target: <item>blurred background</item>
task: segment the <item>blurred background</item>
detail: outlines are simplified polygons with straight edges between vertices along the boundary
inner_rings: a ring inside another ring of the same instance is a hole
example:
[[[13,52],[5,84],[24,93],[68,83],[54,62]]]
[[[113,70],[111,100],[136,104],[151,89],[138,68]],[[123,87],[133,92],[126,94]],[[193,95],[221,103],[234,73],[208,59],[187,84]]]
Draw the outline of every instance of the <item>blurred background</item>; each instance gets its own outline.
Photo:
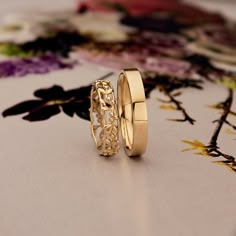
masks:
[[[25,0],[0,0],[1,7],[0,8],[0,12],[1,14],[7,12],[27,10],[33,9],[37,8],[38,9],[57,10],[66,9],[75,9],[78,4],[79,0]],[[184,0],[185,2],[189,2],[194,4],[197,5],[204,6],[204,7],[218,11],[223,11],[228,17],[233,18],[235,14],[236,8],[236,0]],[[162,1],[166,2],[166,0],[155,0],[158,1]],[[131,0],[126,0],[129,1]]]

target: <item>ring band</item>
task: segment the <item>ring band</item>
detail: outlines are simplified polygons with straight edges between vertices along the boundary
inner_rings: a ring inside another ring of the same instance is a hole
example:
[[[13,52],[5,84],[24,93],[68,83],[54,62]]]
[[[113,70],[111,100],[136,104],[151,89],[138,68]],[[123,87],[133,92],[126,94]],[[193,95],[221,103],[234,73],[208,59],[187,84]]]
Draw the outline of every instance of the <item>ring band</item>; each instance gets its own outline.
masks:
[[[92,85],[90,97],[90,114],[91,128],[92,136],[94,140],[99,154],[107,157],[113,155],[117,153],[119,149],[119,133],[118,129],[119,123],[117,107],[117,103],[114,94],[114,90],[110,82],[106,80],[96,80]]]
[[[128,156],[138,156],[144,154],[146,150],[147,144],[148,131],[147,118],[147,112],[145,94],[142,79],[140,72],[136,69],[126,69],[119,75],[118,86],[118,111],[120,119],[120,124],[122,136],[123,141],[126,152]]]

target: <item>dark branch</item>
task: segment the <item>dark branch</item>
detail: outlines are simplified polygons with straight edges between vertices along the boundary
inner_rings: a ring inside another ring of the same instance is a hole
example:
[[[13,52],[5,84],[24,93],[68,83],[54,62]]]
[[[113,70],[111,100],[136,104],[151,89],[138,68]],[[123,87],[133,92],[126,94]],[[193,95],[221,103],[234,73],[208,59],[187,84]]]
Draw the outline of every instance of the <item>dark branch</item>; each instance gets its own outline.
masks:
[[[226,124],[230,126],[235,129],[236,127],[229,122],[227,120],[228,115],[231,113],[231,108],[233,100],[233,90],[229,88],[228,93],[229,93],[227,98],[223,103],[219,103],[223,106],[220,108],[224,111],[219,119],[214,121],[217,125],[215,130],[211,138],[209,145],[207,146],[208,150],[207,150],[209,155],[213,157],[220,157],[220,156],[226,159],[228,161],[222,161],[233,170],[236,171],[236,162],[235,157],[232,156],[224,153],[220,151],[219,146],[218,148],[217,143],[219,136],[219,135],[224,124]]]

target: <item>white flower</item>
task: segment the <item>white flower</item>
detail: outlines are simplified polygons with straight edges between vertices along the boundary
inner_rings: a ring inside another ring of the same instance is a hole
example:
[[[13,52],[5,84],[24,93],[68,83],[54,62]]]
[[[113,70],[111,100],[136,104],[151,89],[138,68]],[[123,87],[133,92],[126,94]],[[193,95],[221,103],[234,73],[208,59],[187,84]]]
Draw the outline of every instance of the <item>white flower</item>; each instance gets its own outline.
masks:
[[[29,16],[19,15],[7,15],[1,20],[0,27],[0,42],[3,43],[7,42],[16,43],[23,43],[35,40],[38,37],[43,34],[43,30],[41,26],[40,28],[35,20],[32,20],[36,18],[29,18]]]
[[[120,14],[112,13],[101,13],[87,12],[89,13],[74,15],[70,20],[74,26],[82,35],[86,35],[91,37],[95,40],[101,42],[119,42],[127,40],[129,32],[133,32],[134,30],[133,28],[122,25],[120,22],[121,15]]]
[[[48,13],[42,13],[30,12],[32,13],[18,14],[13,14],[4,16],[0,21],[0,43],[4,43],[8,42],[15,43],[19,44],[33,41],[40,37],[46,37],[60,29],[70,30],[72,27],[67,19],[69,14],[59,14],[47,12]]]

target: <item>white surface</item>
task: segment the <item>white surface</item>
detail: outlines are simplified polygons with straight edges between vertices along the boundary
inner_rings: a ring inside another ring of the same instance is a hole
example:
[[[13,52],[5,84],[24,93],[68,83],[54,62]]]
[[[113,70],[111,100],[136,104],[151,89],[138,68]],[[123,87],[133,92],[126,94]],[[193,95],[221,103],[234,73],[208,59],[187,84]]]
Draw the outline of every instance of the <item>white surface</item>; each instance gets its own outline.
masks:
[[[210,123],[219,113],[205,108],[206,100],[211,103],[225,98],[226,94],[224,90],[220,94],[215,85],[204,91],[185,91],[183,98],[187,108],[198,121],[196,126],[166,121],[166,118],[176,115],[159,109],[159,105],[155,98],[162,96],[157,92],[152,93],[153,99],[148,100],[149,116],[149,145],[147,154],[140,160],[133,160],[126,157],[123,150],[114,158],[108,160],[99,157],[96,153],[89,129],[89,123],[78,118],[70,118],[63,114],[58,115],[47,121],[32,123],[21,120],[20,116],[0,119],[1,140],[0,159],[0,235],[7,236],[63,236],[67,235],[74,236],[118,236],[122,235],[149,236],[161,235],[190,236],[206,235],[223,236],[235,236],[236,232],[235,203],[236,196],[235,185],[236,176],[223,167],[213,164],[211,158],[203,158],[193,154],[180,152],[186,147],[180,140],[187,139],[192,140],[197,138],[206,143],[209,138],[206,133],[211,134],[216,125]],[[73,88],[87,84],[106,72],[88,67],[69,71],[51,73],[46,78],[42,79],[38,76],[29,77],[25,79],[1,81],[0,94],[0,111],[18,102],[32,98],[32,92],[39,88],[48,87],[57,84],[61,85],[66,89]],[[231,137],[222,146],[233,153],[235,143]],[[114,75],[113,80],[115,84],[116,77]]]

